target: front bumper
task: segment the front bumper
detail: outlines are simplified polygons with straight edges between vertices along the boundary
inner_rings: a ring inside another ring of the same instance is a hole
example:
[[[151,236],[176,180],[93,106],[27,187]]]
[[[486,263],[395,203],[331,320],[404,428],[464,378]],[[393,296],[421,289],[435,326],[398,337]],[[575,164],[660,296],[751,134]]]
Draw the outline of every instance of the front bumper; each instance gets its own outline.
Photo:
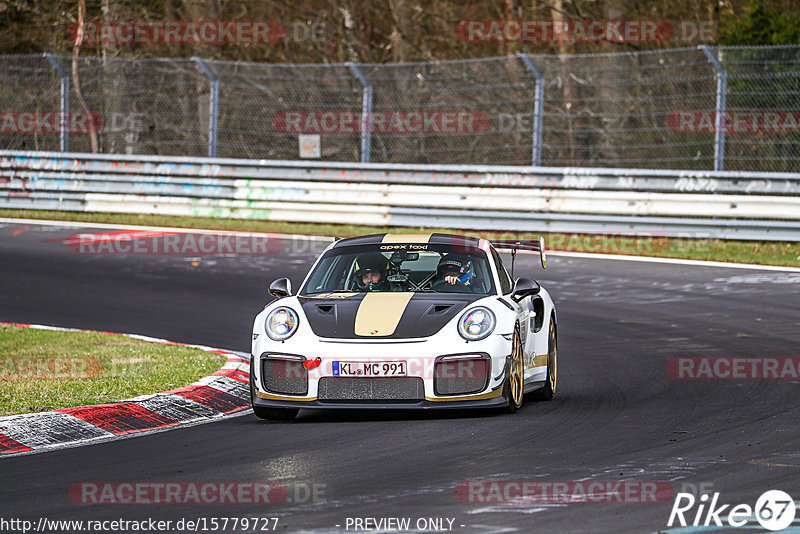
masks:
[[[293,344],[291,351],[285,349],[289,344],[259,344],[252,369],[255,406],[281,408],[334,409],[425,409],[495,407],[508,405],[503,390],[511,344],[499,334],[489,339],[467,344],[462,339],[459,345],[426,342],[400,343],[348,343],[307,340],[300,346]],[[407,388],[398,386],[398,391],[376,386],[375,390],[382,389],[385,395],[363,396],[337,393],[332,397],[330,386],[332,382],[350,380],[356,383],[385,380],[390,383],[393,378],[344,378],[333,375],[333,364],[337,361],[393,361],[406,360],[408,370],[407,379],[419,382],[411,395],[400,394]],[[442,361],[464,358],[468,360],[480,355],[483,359],[485,382],[478,388],[469,389],[476,375],[450,375],[451,381],[442,380]],[[263,361],[283,358],[293,361],[293,368],[273,365],[264,366]],[[321,364],[306,372],[302,363],[321,358]],[[287,388],[276,387],[276,374],[274,369],[289,376],[279,377]],[[321,386],[326,381],[327,388]]]
[[[438,401],[430,400],[389,402],[381,401],[321,401],[317,399],[309,400],[285,400],[269,394],[257,393],[253,401],[253,406],[274,408],[317,409],[335,410],[340,409],[359,409],[364,410],[375,409],[414,410],[418,409],[427,410],[506,407],[509,403],[503,393],[502,383],[498,388],[484,395],[476,395],[470,398],[463,397],[459,400],[452,399]]]

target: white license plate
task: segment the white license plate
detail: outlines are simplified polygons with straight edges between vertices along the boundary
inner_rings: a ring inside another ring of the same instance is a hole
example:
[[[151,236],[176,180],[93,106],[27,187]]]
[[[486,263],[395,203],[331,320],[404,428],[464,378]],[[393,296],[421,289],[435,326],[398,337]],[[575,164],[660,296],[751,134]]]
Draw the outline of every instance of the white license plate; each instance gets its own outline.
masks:
[[[407,362],[403,361],[387,362],[372,362],[334,361],[332,366],[333,376],[352,377],[394,377],[407,375]]]

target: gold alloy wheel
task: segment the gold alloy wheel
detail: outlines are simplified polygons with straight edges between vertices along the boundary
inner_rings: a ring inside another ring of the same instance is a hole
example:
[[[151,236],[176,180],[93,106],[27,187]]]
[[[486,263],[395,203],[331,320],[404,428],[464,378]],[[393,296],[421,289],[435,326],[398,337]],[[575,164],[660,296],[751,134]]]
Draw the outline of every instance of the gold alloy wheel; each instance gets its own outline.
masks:
[[[524,374],[523,367],[523,352],[519,334],[516,330],[513,337],[512,352],[512,359],[511,364],[509,385],[510,385],[511,400],[516,407],[521,406],[523,394],[523,378]]]
[[[550,334],[551,344],[548,356],[548,363],[547,367],[548,373],[548,378],[551,392],[554,394],[556,390],[557,382],[557,347],[555,333],[555,328],[553,323],[551,320],[550,327]]]

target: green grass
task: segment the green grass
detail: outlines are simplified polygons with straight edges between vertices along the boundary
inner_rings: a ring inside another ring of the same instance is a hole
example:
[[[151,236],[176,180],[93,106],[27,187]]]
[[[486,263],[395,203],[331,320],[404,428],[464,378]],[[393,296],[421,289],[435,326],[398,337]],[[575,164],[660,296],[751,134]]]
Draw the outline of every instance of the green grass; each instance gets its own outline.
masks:
[[[53,331],[0,325],[0,415],[10,415],[109,402],[168,390],[187,385],[218,370],[226,360],[224,356],[188,347],[147,342],[123,336],[94,333]]]
[[[709,239],[681,239],[645,236],[636,238],[616,236],[590,236],[579,234],[546,234],[546,245],[548,250],[563,250],[577,252],[592,252],[729,262],[800,267],[800,243],[788,242],[764,242]],[[489,239],[528,239],[539,235],[530,233],[489,231],[461,231],[436,228],[407,228],[284,222],[167,216],[19,210],[2,209],[0,217],[62,220],[67,221],[109,223],[128,225],[165,226],[201,229],[228,230],[347,237],[364,234],[389,232],[402,233],[418,233],[422,230],[426,231],[480,235]]]

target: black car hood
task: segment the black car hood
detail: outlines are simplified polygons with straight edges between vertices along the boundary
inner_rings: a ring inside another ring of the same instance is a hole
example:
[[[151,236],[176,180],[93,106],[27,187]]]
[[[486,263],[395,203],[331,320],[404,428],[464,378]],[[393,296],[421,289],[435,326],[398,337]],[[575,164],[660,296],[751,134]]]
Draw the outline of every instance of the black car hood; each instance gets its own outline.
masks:
[[[298,298],[312,331],[319,337],[345,339],[396,339],[428,337],[436,333],[472,302],[481,299],[486,295],[451,293],[427,293],[374,292],[370,293],[331,294],[317,297],[311,296]]]

